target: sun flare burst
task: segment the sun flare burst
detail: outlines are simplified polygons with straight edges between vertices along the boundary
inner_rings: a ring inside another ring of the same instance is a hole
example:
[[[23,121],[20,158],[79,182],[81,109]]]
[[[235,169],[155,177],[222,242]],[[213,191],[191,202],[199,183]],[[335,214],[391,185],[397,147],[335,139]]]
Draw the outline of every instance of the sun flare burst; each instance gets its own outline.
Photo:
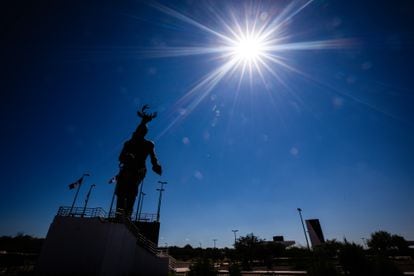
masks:
[[[247,37],[241,39],[235,43],[233,50],[234,54],[233,57],[242,62],[255,62],[265,53],[265,49],[263,44],[259,38],[255,37]]]
[[[175,118],[163,133],[192,112],[211,92],[224,78],[236,78],[239,90],[243,80],[247,78],[252,83],[255,78],[259,78],[266,88],[267,83],[275,81],[288,88],[280,73],[282,69],[292,73],[304,74],[301,70],[292,66],[284,53],[295,51],[339,49],[352,45],[352,41],[348,39],[338,39],[307,41],[292,41],[292,36],[287,30],[289,25],[298,14],[314,1],[312,0],[295,0],[277,12],[271,12],[263,6],[238,8],[231,8],[227,12],[211,6],[207,9],[218,25],[212,26],[205,24],[193,17],[159,3],[151,3],[152,7],[173,18],[214,38],[215,44],[204,46],[159,47],[140,52],[147,58],[159,58],[189,56],[213,56],[215,60],[222,61],[216,68],[206,74],[188,90],[185,95],[179,99],[176,106],[176,110],[186,110],[181,115]],[[236,11],[240,12],[238,17]]]

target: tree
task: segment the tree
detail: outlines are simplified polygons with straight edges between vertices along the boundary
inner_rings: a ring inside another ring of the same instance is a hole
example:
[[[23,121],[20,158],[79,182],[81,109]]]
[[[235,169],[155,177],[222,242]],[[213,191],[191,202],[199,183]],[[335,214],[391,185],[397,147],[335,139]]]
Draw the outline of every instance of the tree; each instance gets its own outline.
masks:
[[[239,264],[235,262],[234,262],[230,264],[229,269],[229,276],[241,276],[242,274],[241,275],[241,270]]]
[[[329,276],[340,275],[336,267],[335,259],[339,254],[343,244],[335,240],[327,240],[326,242],[313,248],[313,251],[309,252],[306,248],[306,252],[309,254],[309,258],[305,259],[304,263],[304,267],[307,271],[309,276]]]
[[[407,241],[401,236],[397,235],[392,235],[385,231],[378,231],[371,234],[371,238],[367,242],[368,245],[373,251],[383,255],[392,255],[396,254],[405,255],[409,253],[409,249]]]
[[[176,246],[173,246],[169,247],[169,254],[173,256],[175,258],[181,260],[190,260],[197,257],[201,256],[201,251],[197,249],[195,249],[190,245],[188,244],[181,248]]]
[[[397,253],[400,255],[409,255],[409,246],[407,240],[401,236],[397,235],[393,235],[392,238],[392,244],[394,249],[396,249]]]
[[[362,246],[358,245],[354,243],[350,243],[345,240],[341,246],[339,251],[338,258],[339,262],[343,269],[345,275],[358,276],[363,276],[370,275],[371,271],[371,265],[368,258],[366,257]]]
[[[190,266],[190,270],[188,274],[190,276],[213,276],[217,275],[217,271],[214,267],[214,265],[209,259],[205,258],[200,258],[195,263]]]
[[[44,240],[43,238],[39,238],[33,237],[29,235],[25,235],[22,233],[17,233],[16,237],[6,236],[0,236],[0,251],[14,252],[27,253],[40,253]]]
[[[240,256],[243,266],[244,269],[250,269],[255,256],[257,256],[259,249],[260,244],[265,240],[260,239],[252,233],[250,234],[249,234],[244,237],[242,236],[236,241],[235,246],[236,251],[239,256]]]
[[[236,242],[235,247],[236,255],[242,262],[243,268],[247,270],[251,268],[252,263],[256,260],[260,261],[270,269],[273,265],[273,258],[282,256],[285,252],[285,246],[281,244],[274,242],[270,241],[270,242],[263,240],[251,233],[245,236],[241,236]]]
[[[326,242],[316,246],[313,249],[314,253],[324,257],[327,258],[333,258],[337,257],[340,250],[343,246],[343,243],[339,242],[335,239],[331,240],[327,240]]]
[[[391,234],[385,231],[378,231],[371,234],[371,237],[367,242],[368,247],[373,250],[380,253],[384,253],[388,251],[392,248],[393,243]]]

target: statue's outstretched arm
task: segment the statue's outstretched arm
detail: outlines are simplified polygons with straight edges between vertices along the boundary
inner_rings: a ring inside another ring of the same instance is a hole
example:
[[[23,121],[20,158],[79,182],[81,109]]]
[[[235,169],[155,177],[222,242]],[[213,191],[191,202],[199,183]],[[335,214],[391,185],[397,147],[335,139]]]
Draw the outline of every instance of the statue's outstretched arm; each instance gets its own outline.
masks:
[[[154,146],[153,144],[150,151],[150,157],[152,165],[152,170],[159,175],[163,174],[162,173],[162,168],[158,162],[158,160],[155,153]]]

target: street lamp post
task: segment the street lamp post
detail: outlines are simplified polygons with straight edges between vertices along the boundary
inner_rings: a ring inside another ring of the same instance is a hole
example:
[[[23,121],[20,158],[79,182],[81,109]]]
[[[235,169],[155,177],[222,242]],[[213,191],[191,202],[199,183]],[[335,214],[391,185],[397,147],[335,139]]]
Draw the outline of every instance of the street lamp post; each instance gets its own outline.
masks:
[[[159,191],[159,197],[157,213],[157,222],[159,222],[160,218],[160,212],[162,196],[162,192],[166,190],[164,189],[163,188],[165,184],[166,186],[167,182],[165,181],[159,181],[157,182],[161,184],[161,188],[155,190]]]
[[[298,210],[302,225],[304,233],[307,246],[308,250],[310,250],[310,248],[308,240],[307,235],[304,224],[301,212],[302,212],[302,209],[301,208],[297,208],[297,210]]]
[[[234,234],[234,248],[236,245],[236,240],[237,242],[236,233],[240,230],[232,230],[232,231]]]

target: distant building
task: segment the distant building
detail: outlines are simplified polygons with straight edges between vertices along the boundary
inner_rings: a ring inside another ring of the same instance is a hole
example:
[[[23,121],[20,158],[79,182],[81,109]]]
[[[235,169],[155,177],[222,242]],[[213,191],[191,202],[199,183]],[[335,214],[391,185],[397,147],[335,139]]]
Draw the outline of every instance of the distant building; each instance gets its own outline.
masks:
[[[284,247],[288,247],[294,245],[295,243],[295,241],[286,241],[284,240],[284,236],[273,236],[273,239],[270,241],[264,241],[264,243],[269,244],[280,244],[284,246]]]
[[[322,229],[320,224],[319,219],[308,219],[310,220],[306,220],[306,224],[311,242],[312,246],[312,247],[320,245],[324,243],[325,243],[325,241]]]
[[[273,242],[276,243],[284,245],[286,247],[287,247],[291,246],[295,244],[295,241],[286,241],[284,240],[284,236],[273,236]]]

